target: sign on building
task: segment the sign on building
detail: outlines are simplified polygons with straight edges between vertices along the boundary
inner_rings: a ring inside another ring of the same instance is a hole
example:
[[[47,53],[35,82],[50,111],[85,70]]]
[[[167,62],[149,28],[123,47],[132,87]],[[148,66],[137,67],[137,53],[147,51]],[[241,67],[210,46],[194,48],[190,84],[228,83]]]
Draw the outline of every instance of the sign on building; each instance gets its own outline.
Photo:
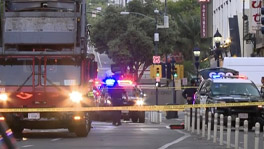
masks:
[[[262,0],[250,0],[249,21],[249,33],[256,33],[256,30],[260,27],[260,23],[261,13],[260,14],[262,4]]]

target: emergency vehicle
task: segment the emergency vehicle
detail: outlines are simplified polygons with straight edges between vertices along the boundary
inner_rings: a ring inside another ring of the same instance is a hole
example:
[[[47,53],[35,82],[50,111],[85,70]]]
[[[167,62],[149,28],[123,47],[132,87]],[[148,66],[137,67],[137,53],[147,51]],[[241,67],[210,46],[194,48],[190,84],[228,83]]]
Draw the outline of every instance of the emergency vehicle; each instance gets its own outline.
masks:
[[[118,85],[123,87],[128,97],[128,99],[126,102],[125,98],[127,97],[123,97],[123,106],[143,106],[145,103],[145,99],[146,95],[133,81],[129,79],[123,78],[115,79],[117,78],[110,77],[101,82],[102,84],[99,88],[99,94],[97,91],[96,94],[100,96],[98,96],[96,101],[97,105],[102,107],[107,106],[112,106],[111,100],[111,96],[109,94],[109,87],[111,90],[111,88],[117,81]],[[142,123],[146,122],[145,121],[145,111],[127,111],[123,110],[122,113],[122,118],[127,121],[130,120],[135,123],[137,122]],[[101,111],[96,113],[97,120],[105,121],[110,120],[112,120],[112,113],[109,111]]]
[[[255,84],[250,80],[248,80],[246,76],[239,75],[237,71],[229,69],[223,68],[212,68],[210,69],[205,69],[201,71],[201,73],[204,79],[197,90],[195,97],[195,102],[200,104],[221,103],[230,103],[251,102],[264,102],[259,91]],[[227,121],[227,116],[231,116],[233,126],[235,123],[235,118],[239,116],[241,125],[243,124],[243,120],[248,120],[249,124],[249,129],[252,129],[256,122],[259,122],[262,129],[264,124],[264,113],[263,106],[262,105],[258,106],[254,106],[232,107],[226,107],[206,108],[206,114],[211,111],[213,115],[216,113],[224,115],[224,120]],[[208,120],[207,115],[206,117],[206,121]],[[212,124],[213,127],[213,121]]]
[[[94,55],[87,55],[87,47],[88,33],[86,11],[86,0],[54,0],[50,1],[42,0],[35,1],[29,0],[5,0],[1,2],[1,34],[0,57],[0,108],[22,108],[21,113],[13,112],[2,112],[5,120],[16,136],[22,133],[24,128],[33,129],[47,129],[68,128],[69,132],[74,132],[77,136],[86,137],[91,127],[90,113],[81,111],[73,112],[23,112],[23,108],[35,108],[39,109],[46,108],[58,108],[94,106],[92,90],[93,85],[92,80],[96,78],[97,68],[97,64],[94,60]]]

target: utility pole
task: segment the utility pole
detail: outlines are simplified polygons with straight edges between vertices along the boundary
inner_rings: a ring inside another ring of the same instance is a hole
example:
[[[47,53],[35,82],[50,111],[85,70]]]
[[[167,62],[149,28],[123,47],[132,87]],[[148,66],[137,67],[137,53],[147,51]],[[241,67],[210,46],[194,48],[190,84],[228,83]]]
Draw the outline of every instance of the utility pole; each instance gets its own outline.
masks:
[[[154,11],[155,15],[156,13],[155,18],[155,29],[154,38],[155,50],[154,48],[155,52],[155,56],[158,56],[158,47],[159,37],[158,28],[157,15],[159,12],[156,8]],[[156,105],[158,105],[158,86],[157,79],[155,84],[156,86]]]

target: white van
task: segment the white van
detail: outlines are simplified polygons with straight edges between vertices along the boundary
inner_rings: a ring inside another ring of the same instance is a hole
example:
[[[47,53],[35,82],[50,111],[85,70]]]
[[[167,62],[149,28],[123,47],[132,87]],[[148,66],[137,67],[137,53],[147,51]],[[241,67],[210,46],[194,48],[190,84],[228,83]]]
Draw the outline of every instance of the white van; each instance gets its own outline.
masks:
[[[239,71],[239,75],[244,75],[248,77],[248,79],[252,80],[257,86],[259,89],[262,85],[261,81],[261,77],[264,77],[264,57],[225,57],[223,63],[223,67],[233,69]]]

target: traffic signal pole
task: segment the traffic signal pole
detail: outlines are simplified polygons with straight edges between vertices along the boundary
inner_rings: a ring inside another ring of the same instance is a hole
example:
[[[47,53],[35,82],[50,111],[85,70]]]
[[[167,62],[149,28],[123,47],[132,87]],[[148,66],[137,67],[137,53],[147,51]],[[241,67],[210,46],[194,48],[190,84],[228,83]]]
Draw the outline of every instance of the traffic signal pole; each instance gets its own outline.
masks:
[[[157,17],[157,13],[159,13],[157,9],[155,10],[154,11],[155,15],[156,13],[155,18],[155,31],[154,36],[155,50],[155,56],[159,55],[158,54],[158,45],[159,39],[158,26]],[[159,82],[158,84],[157,79],[155,84],[156,86],[156,105],[158,105],[158,86]]]
[[[176,104],[176,96],[175,83],[175,76],[173,74],[173,86],[172,90],[173,94],[173,104]]]

